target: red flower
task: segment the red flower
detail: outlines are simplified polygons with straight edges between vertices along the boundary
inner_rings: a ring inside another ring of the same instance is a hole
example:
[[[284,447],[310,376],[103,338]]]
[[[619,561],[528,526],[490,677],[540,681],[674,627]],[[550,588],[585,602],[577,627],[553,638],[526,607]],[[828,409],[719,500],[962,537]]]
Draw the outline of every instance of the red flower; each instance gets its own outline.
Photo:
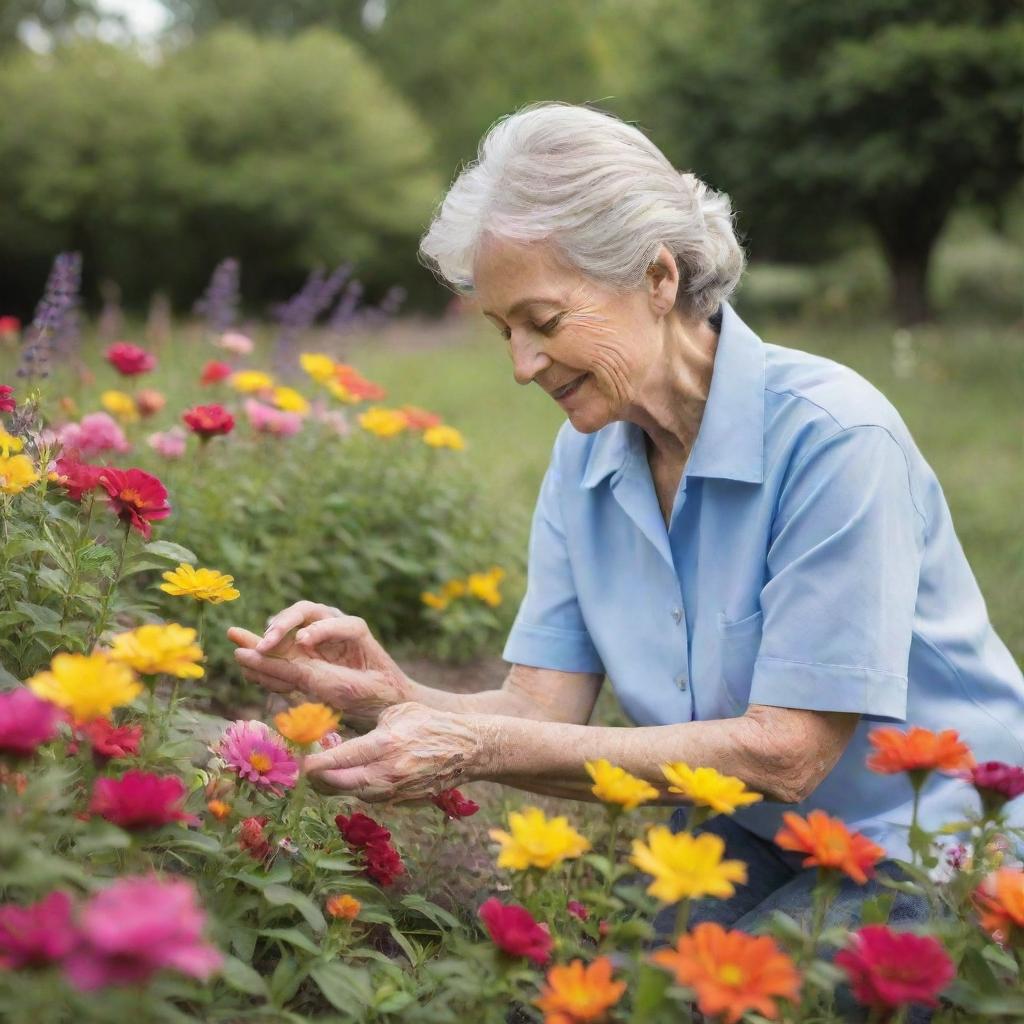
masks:
[[[272,853],[272,849],[264,834],[264,827],[269,819],[265,816],[245,818],[240,824],[239,837],[239,845],[241,849],[258,861],[268,861]]]
[[[21,322],[17,317],[9,315],[0,316],[0,339],[15,338],[20,334],[21,326]]]
[[[98,482],[108,491],[111,508],[123,522],[127,522],[141,533],[147,541],[151,535],[151,522],[168,518],[171,510],[167,500],[167,491],[157,477],[135,468],[124,470],[104,466]]]
[[[55,705],[38,697],[24,686],[5,693],[0,693],[0,753],[16,758],[27,757],[34,753],[40,745],[50,742],[56,737],[58,724],[62,717],[60,709]]]
[[[107,359],[122,375],[131,376],[142,374],[150,371],[155,368],[157,361],[155,356],[138,346],[125,342],[118,342],[109,346],[105,353]]]
[[[132,769],[119,778],[100,778],[95,783],[89,811],[125,829],[134,830],[160,826],[177,821],[195,823],[195,819],[183,810],[182,805],[188,792],[181,779],[175,776],[163,776]]]
[[[380,885],[385,886],[392,884],[397,877],[404,873],[405,869],[398,852],[389,841],[375,840],[366,845],[364,852],[366,860],[365,867],[365,873]]]
[[[200,405],[186,411],[181,417],[189,429],[205,440],[216,435],[228,434],[234,428],[235,422],[233,416],[219,404]]]
[[[72,456],[64,455],[55,462],[53,473],[56,483],[64,489],[68,497],[75,501],[81,502],[85,494],[99,486],[100,482],[100,475],[106,467],[87,464],[79,461]]]
[[[13,397],[13,387],[6,385],[0,385],[0,411],[5,412],[13,412],[16,407],[16,403]]]
[[[503,951],[511,955],[527,957],[538,965],[544,965],[550,958],[553,941],[548,931],[523,907],[517,904],[504,905],[497,899],[492,897],[479,907],[478,913],[494,943]]]
[[[228,363],[212,360],[207,362],[203,369],[200,381],[202,385],[207,385],[219,382],[230,376],[233,372],[232,368]]]
[[[870,925],[855,932],[851,948],[840,951],[833,961],[849,975],[854,996],[864,1005],[883,1011],[913,1003],[921,1003],[933,1007],[937,1005],[937,997],[955,975],[953,963],[941,944],[935,938],[906,932],[895,932],[883,925]]]
[[[64,959],[78,940],[71,922],[71,903],[67,893],[53,892],[43,900],[27,906],[8,904],[0,906],[0,969],[15,970],[30,966],[41,966]]]
[[[362,848],[372,843],[389,843],[391,836],[390,831],[379,824],[371,818],[359,812],[355,812],[349,817],[339,813],[335,818],[336,825],[346,842],[355,847]]]
[[[444,812],[448,819],[457,819],[471,816],[481,809],[475,801],[467,798],[456,788],[452,788],[443,791],[432,797],[432,803]]]
[[[567,904],[567,909],[570,914],[582,921],[587,921],[589,917],[589,912],[585,906],[580,902],[571,898]]]
[[[962,773],[962,777],[973,785],[978,791],[987,812],[991,814],[999,810],[1006,802],[1024,794],[1024,768],[997,761],[989,761],[976,765]]]
[[[95,756],[104,760],[124,757],[137,754],[143,731],[142,726],[127,726],[115,727],[107,718],[98,718],[82,724],[78,730],[81,736],[89,742]]]

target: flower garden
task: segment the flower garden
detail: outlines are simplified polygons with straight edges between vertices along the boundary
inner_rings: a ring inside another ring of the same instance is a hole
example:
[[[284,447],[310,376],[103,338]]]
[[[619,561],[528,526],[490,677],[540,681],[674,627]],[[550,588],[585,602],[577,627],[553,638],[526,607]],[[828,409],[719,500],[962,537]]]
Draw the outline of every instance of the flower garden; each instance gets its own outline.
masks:
[[[13,1022],[341,1021],[750,1022],[840,1022],[855,1003],[870,1021],[906,1021],[914,1007],[934,1007],[936,1021],[1024,1021],[1024,870],[1013,854],[1023,836],[1005,823],[1004,804],[1024,794],[1024,768],[979,760],[954,733],[878,728],[866,771],[886,773],[916,799],[934,772],[956,775],[981,796],[981,811],[936,833],[911,826],[912,859],[898,880],[875,871],[885,851],[824,813],[789,814],[775,842],[818,873],[812,914],[802,921],[777,913],[765,935],[688,922],[694,900],[729,898],[747,879],[747,869],[698,825],[762,799],[740,780],[678,762],[661,766],[667,787],[688,809],[688,829],[672,834],[651,785],[604,761],[589,763],[595,806],[446,790],[423,805],[367,805],[314,788],[301,769],[304,755],[344,742],[353,732],[337,710],[314,702],[275,707],[240,678],[223,630],[233,622],[261,629],[266,617],[303,596],[364,616],[383,641],[448,659],[467,658],[500,642],[522,571],[460,456],[471,440],[405,395],[395,401],[327,346],[305,347],[306,332],[342,285],[318,276],[288,308],[274,346],[256,344],[236,326],[236,268],[222,264],[200,311],[205,322],[189,336],[88,345],[76,335],[77,261],[60,256],[35,320],[27,329],[0,318],[10,376],[0,390],[0,511],[2,515],[0,646],[0,1019]],[[841,880],[881,885],[851,927],[830,924],[829,911]],[[904,930],[888,922],[898,892],[926,898],[933,912],[927,928]],[[666,912],[674,923],[659,943],[653,926]]]

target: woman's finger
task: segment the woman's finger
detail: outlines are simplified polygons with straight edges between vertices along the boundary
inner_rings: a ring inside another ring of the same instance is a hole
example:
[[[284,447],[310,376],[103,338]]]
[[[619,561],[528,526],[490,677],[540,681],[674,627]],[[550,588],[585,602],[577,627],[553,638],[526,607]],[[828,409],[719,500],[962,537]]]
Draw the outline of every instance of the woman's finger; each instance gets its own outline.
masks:
[[[292,692],[295,688],[289,683],[285,682],[277,677],[271,676],[266,673],[250,669],[243,668],[242,673],[243,677],[249,681],[254,682],[262,686],[271,692],[285,694]]]
[[[266,630],[256,649],[261,652],[269,651],[285,636],[293,629],[301,626],[305,623],[331,617],[335,611],[326,606],[307,601],[300,601],[290,606],[271,618]]]
[[[371,798],[374,791],[380,790],[380,780],[376,778],[372,766],[361,766],[353,768],[330,770],[317,773],[320,780],[334,790],[365,790]]]
[[[329,771],[365,766],[380,760],[384,753],[379,733],[375,730],[360,737],[350,740],[324,751],[310,754],[304,759],[304,768],[309,773]]]
[[[245,669],[261,673],[289,684],[291,688],[305,689],[309,680],[310,672],[306,666],[285,659],[263,656],[256,650],[238,648],[234,653],[235,661]]]
[[[304,625],[297,633],[295,639],[299,645],[311,651],[318,645],[326,641],[364,641],[372,638],[366,622],[361,618],[354,616],[341,616],[321,619]]]
[[[262,638],[259,635],[241,627],[232,626],[227,631],[227,637],[238,646],[243,648],[250,649],[255,648]]]

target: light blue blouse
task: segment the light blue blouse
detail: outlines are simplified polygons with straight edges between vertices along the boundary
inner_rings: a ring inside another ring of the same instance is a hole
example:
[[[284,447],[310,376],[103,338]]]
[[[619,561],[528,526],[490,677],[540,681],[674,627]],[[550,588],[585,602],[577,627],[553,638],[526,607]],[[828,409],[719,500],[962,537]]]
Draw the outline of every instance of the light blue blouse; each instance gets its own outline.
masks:
[[[891,856],[906,857],[912,793],[904,776],[887,777],[867,771],[868,733],[881,722],[957,729],[979,759],[1024,764],[1024,677],[991,625],[981,593],[956,535],[942,489],[892,404],[857,373],[828,359],[762,342],[726,304],[707,406],[666,527],[653,488],[641,428],[621,421],[585,436],[566,423],[558,435],[536,507],[530,536],[527,591],[503,653],[508,662],[565,671],[606,673],[625,711],[637,725],[657,725],[740,716],[751,703],[863,715],[839,763],[809,798],[797,806],[767,802],[739,811],[736,819],[759,835],[772,839],[785,810],[825,809],[886,847]],[[970,787],[957,779],[934,775],[923,791],[920,820],[928,827],[961,818],[974,799]],[[1013,819],[1024,824],[1024,799],[1017,800]]]

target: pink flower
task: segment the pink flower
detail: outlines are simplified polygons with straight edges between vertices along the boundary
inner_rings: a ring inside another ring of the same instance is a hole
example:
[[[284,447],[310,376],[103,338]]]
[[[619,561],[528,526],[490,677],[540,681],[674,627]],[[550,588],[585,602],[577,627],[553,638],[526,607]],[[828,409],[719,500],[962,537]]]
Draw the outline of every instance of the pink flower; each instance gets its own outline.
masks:
[[[66,974],[73,985],[83,992],[107,986],[141,984],[163,969],[170,969],[201,980],[209,978],[222,964],[223,958],[217,949],[202,940],[205,918],[192,883],[182,880],[164,881],[151,877],[124,877],[93,897],[83,909],[80,922],[80,945],[65,961]]]
[[[244,406],[250,425],[259,432],[272,434],[283,437],[292,436],[300,430],[302,425],[302,417],[298,413],[282,411],[253,399],[247,399]]]
[[[589,912],[584,904],[577,900],[570,899],[567,904],[567,912],[585,922],[590,917]]]
[[[997,761],[988,761],[976,765],[962,773],[962,777],[973,785],[978,791],[987,814],[994,814],[1008,801],[1024,794],[1024,768]]]
[[[107,359],[121,375],[130,376],[142,374],[153,370],[156,366],[157,361],[155,356],[138,346],[125,342],[117,342],[108,347],[105,354]]]
[[[177,459],[183,457],[186,451],[187,443],[187,435],[183,428],[176,425],[163,432],[155,432],[148,437],[147,442],[158,454],[167,459]]]
[[[99,477],[100,485],[107,491],[110,507],[120,520],[138,531],[146,540],[150,539],[153,522],[165,519],[171,514],[166,488],[158,478],[137,468],[123,470],[105,466]]]
[[[0,411],[5,412],[13,412],[16,408],[16,402],[13,396],[14,390],[10,385],[0,385]]]
[[[478,914],[495,944],[503,951],[513,956],[525,956],[538,965],[544,965],[550,958],[553,941],[545,927],[536,921],[527,909],[517,904],[503,905],[498,899],[491,897],[479,907]]]
[[[217,383],[224,380],[232,375],[233,371],[232,367],[228,364],[220,361],[211,360],[206,363],[203,369],[200,379],[200,384],[207,385]]]
[[[95,782],[89,811],[127,830],[136,830],[155,827],[178,821],[197,823],[195,818],[184,811],[182,806],[187,794],[184,783],[177,776],[162,776],[134,769],[128,771],[120,778],[100,778]]]
[[[220,348],[237,355],[248,355],[253,351],[254,343],[248,336],[236,331],[228,331],[221,335],[217,343]]]
[[[340,745],[344,742],[343,737],[335,730],[324,735],[320,741],[321,748],[324,750],[330,749]]]
[[[0,693],[0,753],[21,757],[30,756],[41,745],[51,741],[57,736],[57,726],[62,717],[59,707],[38,697],[26,688],[20,687],[8,693]]]
[[[323,423],[340,436],[348,436],[353,431],[348,418],[343,411],[329,408],[324,401],[319,399],[313,402],[311,412],[312,419]]]
[[[77,453],[80,458],[89,458],[106,451],[127,452],[131,448],[121,428],[111,416],[104,412],[96,412],[83,417],[80,423],[67,424],[58,431],[58,439],[65,450]]]
[[[105,467],[81,462],[72,456],[62,455],[53,465],[52,473],[56,483],[63,488],[68,497],[77,502],[81,502],[86,494],[99,486],[99,478]]]
[[[41,901],[24,907],[13,904],[0,905],[0,969],[19,969],[30,966],[42,966],[62,959],[71,951],[76,939],[71,922],[71,903],[67,893],[53,892]]]
[[[231,770],[254,784],[278,794],[284,789],[294,787],[298,773],[298,764],[280,739],[279,740],[263,722],[239,720],[235,722],[227,729],[218,746],[218,752]]]
[[[142,726],[125,726],[115,727],[107,718],[97,718],[78,726],[78,733],[89,742],[95,757],[103,761],[116,758],[121,758],[137,754],[143,731]]]
[[[239,831],[239,847],[257,861],[269,861],[273,851],[265,836],[264,829],[269,819],[265,816],[245,818],[240,824]]]
[[[17,317],[10,315],[0,316],[0,340],[6,341],[11,340],[17,340],[21,330],[21,322]]]

